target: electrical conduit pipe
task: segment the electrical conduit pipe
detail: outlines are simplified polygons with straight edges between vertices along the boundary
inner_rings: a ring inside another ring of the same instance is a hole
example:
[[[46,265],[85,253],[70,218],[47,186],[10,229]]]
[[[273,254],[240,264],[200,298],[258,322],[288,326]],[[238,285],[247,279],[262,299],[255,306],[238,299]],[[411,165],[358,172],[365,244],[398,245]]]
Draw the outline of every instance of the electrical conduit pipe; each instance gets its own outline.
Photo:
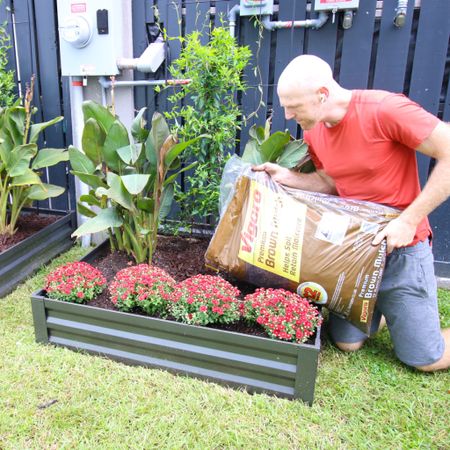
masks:
[[[81,150],[82,148],[82,136],[84,124],[82,108],[82,104],[84,99],[83,92],[83,77],[70,77],[69,84],[70,99],[72,122],[72,140],[75,147]],[[75,189],[77,198],[80,198],[80,196],[89,194],[89,188],[86,184],[81,182],[78,178],[75,178]],[[83,247],[88,247],[91,242],[91,235],[86,235],[81,237],[81,243]],[[77,213],[77,220],[78,226],[86,222],[87,218],[79,213]]]

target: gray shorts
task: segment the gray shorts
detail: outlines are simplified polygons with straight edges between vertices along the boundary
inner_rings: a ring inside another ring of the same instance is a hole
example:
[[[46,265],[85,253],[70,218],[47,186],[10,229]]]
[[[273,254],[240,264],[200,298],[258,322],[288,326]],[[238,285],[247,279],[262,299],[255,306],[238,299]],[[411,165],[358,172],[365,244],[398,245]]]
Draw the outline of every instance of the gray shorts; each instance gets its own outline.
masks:
[[[428,241],[423,241],[414,246],[396,249],[387,257],[386,265],[377,300],[371,327],[371,334],[377,331],[382,313],[385,317],[388,329],[390,333],[396,355],[404,363],[411,366],[422,366],[431,364],[442,358],[445,344],[440,329],[437,301],[437,287],[434,271],[433,256]],[[349,322],[331,313],[328,324],[328,331],[334,342],[353,343],[365,340],[367,336]]]

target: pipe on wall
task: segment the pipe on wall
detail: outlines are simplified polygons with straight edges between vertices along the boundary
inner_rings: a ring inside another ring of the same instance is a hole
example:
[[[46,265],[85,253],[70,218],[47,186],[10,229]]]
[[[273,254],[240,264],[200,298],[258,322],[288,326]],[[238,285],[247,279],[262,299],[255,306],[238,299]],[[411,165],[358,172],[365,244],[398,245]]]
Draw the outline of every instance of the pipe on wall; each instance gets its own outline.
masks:
[[[398,0],[397,8],[395,10],[394,25],[399,28],[403,27],[406,21],[407,9],[408,4],[408,0]]]

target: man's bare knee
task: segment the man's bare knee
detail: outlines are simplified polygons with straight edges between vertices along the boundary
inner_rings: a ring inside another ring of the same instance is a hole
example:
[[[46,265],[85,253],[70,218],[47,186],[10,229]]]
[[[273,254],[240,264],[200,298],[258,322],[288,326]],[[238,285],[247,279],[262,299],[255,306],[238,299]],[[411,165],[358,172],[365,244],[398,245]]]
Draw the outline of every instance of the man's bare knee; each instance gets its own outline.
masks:
[[[345,352],[353,352],[357,351],[362,348],[363,344],[364,346],[364,341],[360,341],[360,342],[353,343],[335,342],[335,345],[341,350]]]

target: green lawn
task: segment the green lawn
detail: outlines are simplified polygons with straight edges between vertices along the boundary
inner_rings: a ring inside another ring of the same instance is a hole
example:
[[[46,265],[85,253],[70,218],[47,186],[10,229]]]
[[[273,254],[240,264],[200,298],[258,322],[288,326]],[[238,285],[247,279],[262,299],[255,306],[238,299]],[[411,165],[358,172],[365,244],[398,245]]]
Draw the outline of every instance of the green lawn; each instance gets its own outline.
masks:
[[[57,265],[80,257],[85,251],[76,247],[53,262],[0,302],[0,449],[112,449],[189,448],[298,449],[339,448],[372,449],[450,448],[450,380],[449,371],[426,375],[409,369],[395,359],[387,330],[383,331],[356,354],[342,354],[330,345],[325,345],[321,353],[314,406],[309,407],[299,401],[291,401],[263,395],[251,395],[214,384],[170,374],[163,371],[130,366],[52,346],[37,345],[34,341],[29,295],[42,285],[45,274]],[[442,326],[450,327],[450,291],[441,290],[439,294]]]

